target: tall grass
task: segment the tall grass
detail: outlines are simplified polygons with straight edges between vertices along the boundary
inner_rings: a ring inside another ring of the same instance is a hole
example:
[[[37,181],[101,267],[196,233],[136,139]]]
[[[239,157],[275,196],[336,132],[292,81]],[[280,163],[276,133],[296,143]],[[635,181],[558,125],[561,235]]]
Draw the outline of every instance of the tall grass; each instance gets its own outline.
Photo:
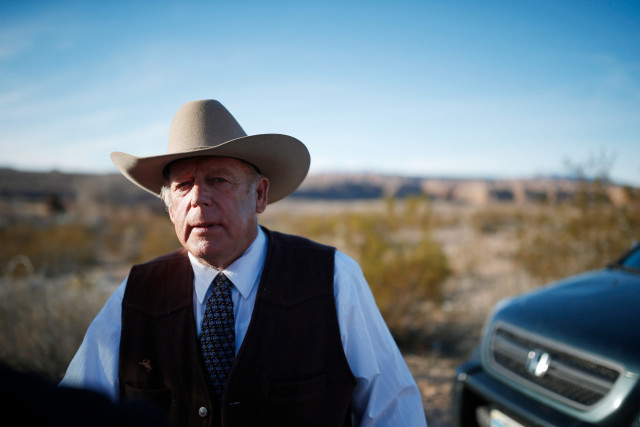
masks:
[[[0,361],[19,369],[40,373],[53,380],[59,380],[80,343],[88,325],[117,285],[124,277],[130,264],[146,260],[175,249],[179,246],[172,225],[165,216],[131,212],[124,216],[98,217],[91,220],[69,217],[26,217],[23,222],[13,218],[0,226],[0,257],[3,261],[0,269]]]
[[[54,277],[66,274],[81,272],[89,268],[104,267],[108,265],[138,263],[176,249],[179,245],[172,225],[165,216],[148,214],[139,216],[129,215],[125,217],[105,218],[90,222],[84,221],[61,221],[54,218],[32,219],[22,222],[13,222],[0,228],[0,258],[6,261],[3,273],[13,277],[28,274],[30,270],[46,277]]]
[[[113,289],[82,275],[67,275],[56,278],[48,278],[38,274],[20,279],[0,278],[0,361],[20,370],[39,373],[53,380],[59,380],[80,343],[88,325]]]

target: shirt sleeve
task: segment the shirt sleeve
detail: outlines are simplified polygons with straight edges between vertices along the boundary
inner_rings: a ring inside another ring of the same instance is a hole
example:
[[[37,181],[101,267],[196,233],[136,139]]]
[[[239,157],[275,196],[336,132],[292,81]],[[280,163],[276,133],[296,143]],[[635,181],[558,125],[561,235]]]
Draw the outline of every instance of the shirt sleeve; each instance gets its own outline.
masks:
[[[352,400],[355,426],[426,426],[425,414],[419,390],[387,326],[378,309],[373,296],[359,265],[351,258],[336,250],[335,261],[334,290],[343,347],[351,369],[357,381]]]
[[[125,279],[107,301],[101,310],[91,323],[79,348],[60,383],[60,386],[89,389],[106,395],[116,402],[119,397],[119,377],[118,373],[121,326],[122,303],[127,280]]]

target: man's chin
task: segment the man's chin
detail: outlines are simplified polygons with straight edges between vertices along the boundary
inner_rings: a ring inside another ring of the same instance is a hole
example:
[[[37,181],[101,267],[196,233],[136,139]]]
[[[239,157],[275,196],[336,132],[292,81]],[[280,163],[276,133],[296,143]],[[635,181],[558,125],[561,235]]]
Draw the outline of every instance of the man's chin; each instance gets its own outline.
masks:
[[[188,247],[189,252],[203,264],[214,268],[221,269],[225,268],[234,261],[233,255],[218,248],[209,246],[205,247],[200,246],[192,247]]]

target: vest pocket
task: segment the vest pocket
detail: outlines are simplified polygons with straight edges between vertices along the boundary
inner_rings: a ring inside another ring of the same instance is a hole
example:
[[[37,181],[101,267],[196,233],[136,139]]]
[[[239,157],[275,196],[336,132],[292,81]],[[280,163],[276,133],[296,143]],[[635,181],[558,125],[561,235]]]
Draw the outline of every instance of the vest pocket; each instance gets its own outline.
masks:
[[[325,393],[328,389],[328,380],[326,372],[318,374],[313,374],[310,376],[306,376],[273,381],[270,390],[270,396],[271,400],[280,401],[288,401],[305,400],[319,395]]]
[[[168,411],[171,403],[171,390],[164,388],[144,388],[149,385],[142,383],[126,383],[124,386],[124,397],[127,401],[144,402],[165,410]]]
[[[328,383],[328,377],[325,372],[308,377],[300,378],[300,377],[271,382],[267,411],[267,425],[280,427],[319,426],[325,427],[331,425],[327,419],[328,412],[327,407],[329,390]]]

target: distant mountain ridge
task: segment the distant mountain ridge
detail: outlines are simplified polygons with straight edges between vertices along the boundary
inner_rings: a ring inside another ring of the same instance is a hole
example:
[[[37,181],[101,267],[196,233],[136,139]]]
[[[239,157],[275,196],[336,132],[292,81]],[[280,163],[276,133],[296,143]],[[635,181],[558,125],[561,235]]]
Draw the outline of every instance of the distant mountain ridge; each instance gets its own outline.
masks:
[[[94,199],[105,202],[122,203],[131,203],[144,202],[155,199],[152,195],[133,185],[119,174],[97,174],[65,173],[56,171],[42,172],[21,171],[9,168],[0,168],[0,199],[7,201],[12,200],[35,201],[54,196],[67,200],[74,200],[87,193],[92,195]]]
[[[420,177],[409,177],[371,173],[365,174],[324,174],[310,175],[291,197],[317,199],[369,199],[389,197],[403,198],[409,196],[426,196],[431,199],[479,205],[495,202],[509,202],[520,203],[550,201],[555,202],[572,200],[579,188],[581,182],[571,178],[558,176],[515,179]],[[625,203],[625,192],[623,187],[611,184],[607,189],[609,196],[614,203]]]
[[[542,177],[522,179],[411,177],[372,173],[337,173],[333,174],[311,174],[291,197],[298,199],[347,200],[375,199],[389,197],[425,196],[431,199],[478,205],[494,202],[511,202],[518,203],[571,200],[578,189],[578,182],[569,178],[559,177]],[[120,174],[88,174],[52,172],[30,172],[0,167],[0,200],[7,202],[12,200],[33,201],[43,200],[52,196],[68,201],[76,201],[82,198],[105,204],[144,204],[157,203],[157,198],[132,184]],[[624,188],[612,184],[608,189],[611,199],[615,202],[624,202]]]

